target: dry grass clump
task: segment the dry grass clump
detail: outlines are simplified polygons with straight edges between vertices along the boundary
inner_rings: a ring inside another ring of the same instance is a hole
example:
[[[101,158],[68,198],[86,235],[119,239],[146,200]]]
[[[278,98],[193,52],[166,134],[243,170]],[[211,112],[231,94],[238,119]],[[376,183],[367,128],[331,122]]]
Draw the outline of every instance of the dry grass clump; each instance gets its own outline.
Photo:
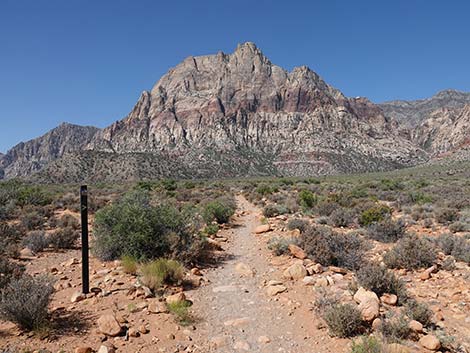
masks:
[[[142,265],[140,269],[141,275],[141,280],[142,284],[155,291],[161,288],[165,284],[176,284],[180,283],[183,279],[184,273],[184,268],[178,261],[165,259],[161,258],[154,261],[149,262]]]

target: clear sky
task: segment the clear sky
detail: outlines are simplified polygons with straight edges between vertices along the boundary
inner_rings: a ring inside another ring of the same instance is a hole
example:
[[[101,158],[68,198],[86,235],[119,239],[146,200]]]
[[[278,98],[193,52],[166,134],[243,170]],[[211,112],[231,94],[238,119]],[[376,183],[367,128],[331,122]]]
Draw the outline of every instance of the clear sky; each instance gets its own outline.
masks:
[[[143,90],[149,89],[170,68],[188,56],[233,51],[238,43],[252,41],[275,63],[289,70],[296,66],[307,65],[348,96],[366,96],[377,102],[394,99],[416,99],[430,96],[446,87],[470,92],[470,0],[383,0],[303,0],[262,1],[258,0],[163,0],[0,0],[0,151],[4,152],[17,143],[40,135],[64,121],[79,124],[103,127],[125,116],[130,110]]]

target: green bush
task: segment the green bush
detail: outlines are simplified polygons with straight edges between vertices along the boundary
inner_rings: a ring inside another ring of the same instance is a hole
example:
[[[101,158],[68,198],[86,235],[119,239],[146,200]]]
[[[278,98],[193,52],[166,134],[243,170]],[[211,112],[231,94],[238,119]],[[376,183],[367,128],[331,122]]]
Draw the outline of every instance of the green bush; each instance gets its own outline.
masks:
[[[401,268],[410,269],[426,268],[433,265],[437,257],[437,253],[435,247],[426,239],[420,238],[415,235],[406,235],[404,238],[400,239],[396,245],[389,251],[385,254],[383,259],[386,265],[390,268]]]
[[[262,184],[256,188],[256,192],[261,195],[264,196],[268,195],[274,192],[274,190],[270,185],[266,184]]]
[[[96,214],[95,219],[93,251],[101,260],[111,260],[120,258],[124,255],[128,255],[138,259],[153,259],[161,257],[171,257],[176,258],[186,263],[193,262],[200,254],[204,239],[197,232],[199,225],[192,209],[179,210],[169,203],[164,203],[151,207],[148,192],[138,190],[131,192],[118,201],[99,210]]]
[[[5,222],[0,221],[0,256],[5,255],[9,257],[17,257],[19,254],[19,246],[21,234],[17,227],[9,224]]]
[[[40,329],[47,319],[48,307],[53,291],[52,283],[48,278],[42,277],[35,278],[28,275],[24,275],[20,278],[11,280],[10,282],[2,292],[0,303],[0,315],[3,319],[11,321],[17,324],[22,329],[27,330]]]
[[[397,278],[395,274],[379,264],[374,262],[370,262],[363,265],[356,273],[358,284],[368,290],[375,292],[379,297],[386,293],[398,295],[399,303],[403,303],[408,297],[404,283],[401,279]]]
[[[317,202],[317,198],[313,192],[309,190],[301,190],[298,195],[300,204],[304,207],[307,208],[312,208]]]
[[[168,303],[167,306],[169,312],[173,314],[176,318],[179,324],[183,326],[189,325],[195,321],[194,318],[189,311],[189,306],[190,308],[191,304],[189,301],[175,301],[177,302]]]
[[[356,269],[362,266],[364,254],[366,250],[366,245],[364,241],[356,235],[349,233],[343,234],[332,231],[330,228],[322,226],[310,226],[302,233],[299,239],[300,245],[313,260],[320,263],[325,266],[333,265],[343,267],[349,269]]]
[[[141,275],[141,280],[142,284],[155,291],[162,287],[164,283],[165,284],[177,284],[181,282],[183,278],[184,274],[184,269],[182,265],[178,262],[174,260],[170,260],[161,258],[154,261],[143,264],[140,269]]]
[[[392,211],[388,206],[382,205],[377,205],[373,207],[366,210],[361,213],[359,220],[359,222],[361,226],[368,226],[374,223],[375,223],[379,222],[388,217],[391,215]]]
[[[220,224],[227,223],[236,210],[236,205],[233,199],[227,198],[221,198],[211,201],[205,204],[202,213],[203,218],[207,225],[215,221]]]
[[[204,229],[204,233],[208,235],[216,235],[218,233],[219,229],[219,225],[217,224],[208,224]]]
[[[361,332],[362,324],[361,313],[357,307],[350,304],[333,304],[325,310],[323,317],[332,335],[343,338],[346,337],[351,337],[356,335]]]

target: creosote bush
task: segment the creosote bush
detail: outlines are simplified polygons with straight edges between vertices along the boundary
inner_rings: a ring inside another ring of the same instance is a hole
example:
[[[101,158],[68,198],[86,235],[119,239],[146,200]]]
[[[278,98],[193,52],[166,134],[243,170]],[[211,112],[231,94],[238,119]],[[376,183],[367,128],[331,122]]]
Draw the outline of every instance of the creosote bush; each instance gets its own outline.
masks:
[[[48,278],[42,277],[32,277],[28,275],[24,275],[20,278],[11,280],[10,282],[2,292],[0,304],[0,315],[3,319],[11,321],[17,324],[21,329],[28,330],[40,329],[47,319],[48,307],[53,290],[52,283]]]
[[[380,222],[381,221],[388,217],[390,217],[392,211],[388,206],[382,205],[375,205],[375,206],[365,210],[361,213],[359,220],[359,224],[362,226],[368,226],[374,223]]]
[[[383,259],[386,265],[390,268],[403,268],[411,270],[411,269],[426,268],[432,266],[437,257],[436,249],[430,241],[412,234],[410,234],[399,240],[395,246],[384,255]]]
[[[377,263],[373,262],[370,262],[363,265],[356,273],[358,283],[361,286],[376,293],[379,297],[386,293],[398,295],[399,303],[403,303],[408,297],[406,290],[405,283],[400,279],[391,271]]]
[[[312,191],[308,190],[301,190],[298,195],[300,204],[304,207],[307,208],[311,208],[315,205],[317,201],[317,197],[316,196]]]
[[[309,226],[301,235],[299,239],[300,245],[313,260],[318,262],[325,266],[333,265],[350,269],[358,269],[362,265],[364,254],[367,248],[366,244],[361,238],[354,234],[348,233],[344,234],[336,232],[325,226]]]
[[[93,244],[93,251],[101,260],[110,260],[117,259],[124,255],[128,255],[140,259],[153,259],[161,257],[171,257],[187,263],[195,261],[201,254],[203,248],[204,238],[198,234],[200,226],[192,209],[178,209],[170,203],[162,203],[156,206],[151,206],[148,192],[137,190],[126,195],[120,200],[99,210],[95,217],[95,240]]]
[[[220,198],[209,202],[205,204],[202,213],[203,218],[207,225],[215,221],[220,224],[228,222],[230,218],[234,213],[236,209],[236,204],[234,200],[229,198]]]
[[[181,282],[183,278],[184,274],[184,269],[182,265],[178,262],[174,260],[170,260],[161,258],[154,261],[149,262],[142,265],[140,269],[141,275],[141,282],[146,286],[155,291],[162,287],[165,284],[177,284]]]

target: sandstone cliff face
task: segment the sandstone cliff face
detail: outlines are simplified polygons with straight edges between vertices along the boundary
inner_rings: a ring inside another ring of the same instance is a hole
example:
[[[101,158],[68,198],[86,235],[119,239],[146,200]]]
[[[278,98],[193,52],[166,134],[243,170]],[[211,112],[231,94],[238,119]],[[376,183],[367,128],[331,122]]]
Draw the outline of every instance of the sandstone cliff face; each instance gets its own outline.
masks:
[[[423,148],[431,152],[433,156],[438,156],[444,153],[452,153],[460,149],[470,147],[470,103],[462,108],[441,108],[431,113],[428,118],[423,121],[416,129],[413,133],[413,140]]]
[[[327,84],[315,73],[306,67],[300,67],[288,72],[270,62],[253,43],[245,43],[237,48],[233,54],[219,53],[215,55],[188,58],[160,79],[150,92],[143,92],[135,107],[126,118],[96,134],[89,148],[96,151],[115,152],[157,152],[165,154],[174,159],[182,159],[188,152],[201,151],[202,156],[208,149],[222,154],[239,150],[248,150],[272,159],[273,163],[281,174],[294,175],[312,175],[345,172],[389,169],[413,164],[425,158],[425,153],[397,133],[396,124],[384,116],[379,108],[365,99],[348,99],[340,92]],[[197,158],[192,163],[197,170]]]
[[[11,149],[4,155],[0,157],[0,178],[6,178],[27,176],[43,168],[46,164],[63,156],[68,153],[83,150],[99,129],[94,127],[85,127],[64,123],[40,137],[17,145]]]

